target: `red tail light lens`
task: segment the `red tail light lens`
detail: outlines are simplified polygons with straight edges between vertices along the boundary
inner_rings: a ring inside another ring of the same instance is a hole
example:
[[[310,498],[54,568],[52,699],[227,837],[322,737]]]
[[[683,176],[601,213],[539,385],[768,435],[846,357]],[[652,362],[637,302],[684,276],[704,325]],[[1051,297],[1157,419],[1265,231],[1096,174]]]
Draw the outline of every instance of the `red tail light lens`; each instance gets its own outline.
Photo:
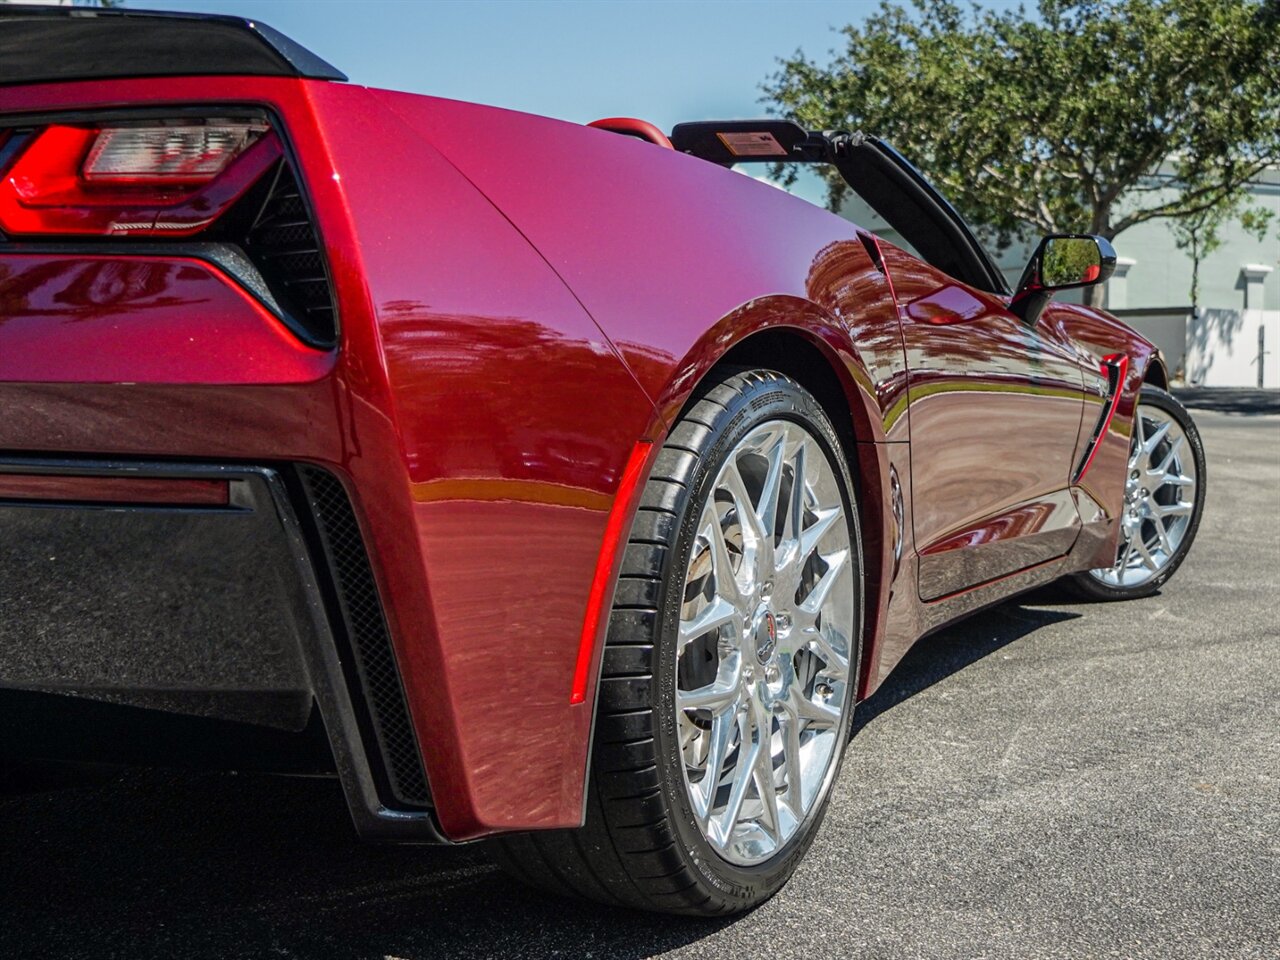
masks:
[[[211,120],[206,122],[47,126],[32,137],[0,183],[0,229],[12,236],[70,235],[189,236],[209,226],[282,156],[281,144],[264,122]]]

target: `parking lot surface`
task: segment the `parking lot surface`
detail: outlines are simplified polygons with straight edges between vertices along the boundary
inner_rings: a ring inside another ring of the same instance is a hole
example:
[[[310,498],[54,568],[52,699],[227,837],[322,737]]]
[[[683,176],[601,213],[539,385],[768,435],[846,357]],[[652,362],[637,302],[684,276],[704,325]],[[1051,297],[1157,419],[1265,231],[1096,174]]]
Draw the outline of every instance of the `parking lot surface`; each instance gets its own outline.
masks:
[[[768,957],[1266,957],[1280,954],[1280,417],[1219,403],[1196,411],[1209,456],[1209,503],[1193,553],[1162,595],[1128,604],[1068,604],[1044,594],[1005,604],[925,640],[865,705],[824,827],[798,874],[782,893],[751,915],[712,922],[645,916],[555,900],[523,889],[491,866],[480,848],[400,848],[364,845],[354,839],[337,786],[330,781],[156,771],[131,772],[84,786],[0,799],[0,955],[6,958],[459,957]]]

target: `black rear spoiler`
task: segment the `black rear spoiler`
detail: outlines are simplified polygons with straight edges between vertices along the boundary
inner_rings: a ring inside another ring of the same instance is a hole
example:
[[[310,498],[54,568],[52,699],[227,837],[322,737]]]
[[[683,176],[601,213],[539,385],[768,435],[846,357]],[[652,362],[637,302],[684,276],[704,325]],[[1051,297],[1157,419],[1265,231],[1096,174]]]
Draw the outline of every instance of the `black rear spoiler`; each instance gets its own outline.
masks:
[[[344,81],[347,77],[321,58],[263,23],[233,16],[108,9],[0,5],[0,85],[122,78],[193,75],[245,75],[306,78]]]

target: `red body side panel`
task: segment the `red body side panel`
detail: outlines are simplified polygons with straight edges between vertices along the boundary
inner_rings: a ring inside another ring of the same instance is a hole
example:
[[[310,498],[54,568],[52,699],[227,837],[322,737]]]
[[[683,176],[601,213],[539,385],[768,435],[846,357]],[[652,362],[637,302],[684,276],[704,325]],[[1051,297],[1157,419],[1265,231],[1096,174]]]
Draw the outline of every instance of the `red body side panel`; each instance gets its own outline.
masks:
[[[1032,327],[1010,312],[1002,298],[970,288],[886,243],[883,248],[903,313],[903,332],[907,347],[912,442],[912,487],[914,536],[920,555],[920,596],[929,601],[1068,553],[1080,527],[1068,487],[1084,401],[1082,375],[1075,354],[1048,317]]]
[[[491,830],[561,826],[579,822],[583,799],[581,774],[590,734],[591,706],[569,703],[583,617],[609,508],[631,448],[655,423],[654,407],[588,314],[535,250],[481,194],[414,131],[357,87],[326,86],[315,89],[318,109],[350,210],[390,402],[387,409],[399,447],[393,472],[399,475],[410,523],[394,533],[415,554],[386,572],[397,607],[397,649],[443,826],[455,837]],[[370,152],[370,127],[391,134]]]
[[[1086,383],[1086,400],[1080,435],[1073,457],[1073,469],[1087,454],[1086,446],[1098,417],[1104,416],[1108,402],[1103,360],[1110,355],[1125,356],[1129,362],[1111,423],[1099,441],[1091,465],[1074,491],[1083,523],[1081,536],[1073,552],[1073,560],[1078,570],[1113,564],[1124,503],[1124,482],[1139,393],[1149,367],[1157,355],[1156,347],[1120,320],[1089,308],[1068,304],[1050,304],[1042,318],[1058,325],[1077,353]]]

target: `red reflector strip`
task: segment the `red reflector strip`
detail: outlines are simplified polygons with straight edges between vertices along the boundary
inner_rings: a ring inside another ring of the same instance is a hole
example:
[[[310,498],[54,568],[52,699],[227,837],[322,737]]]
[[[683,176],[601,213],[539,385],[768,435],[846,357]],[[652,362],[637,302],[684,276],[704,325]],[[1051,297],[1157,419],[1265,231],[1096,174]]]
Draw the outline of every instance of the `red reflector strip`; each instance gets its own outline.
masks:
[[[624,468],[609,514],[588,599],[573,679],[570,704],[579,704],[585,701],[591,664],[594,659],[601,631],[600,621],[604,607],[610,596],[619,545],[623,538],[623,529],[651,447],[647,440],[635,443]]]
[[[0,473],[0,499],[61,502],[168,505],[179,506],[226,506],[229,502],[229,486],[227,481],[178,478],[118,477],[21,474]]]
[[[1082,480],[1089,469],[1112,423],[1126,380],[1129,360],[1127,356],[1120,354],[1113,354],[1104,357],[1100,366],[1102,372],[1108,376],[1111,387],[1111,395],[1104,415],[1094,433],[1086,459],[1077,472],[1073,482],[1077,484]]]

